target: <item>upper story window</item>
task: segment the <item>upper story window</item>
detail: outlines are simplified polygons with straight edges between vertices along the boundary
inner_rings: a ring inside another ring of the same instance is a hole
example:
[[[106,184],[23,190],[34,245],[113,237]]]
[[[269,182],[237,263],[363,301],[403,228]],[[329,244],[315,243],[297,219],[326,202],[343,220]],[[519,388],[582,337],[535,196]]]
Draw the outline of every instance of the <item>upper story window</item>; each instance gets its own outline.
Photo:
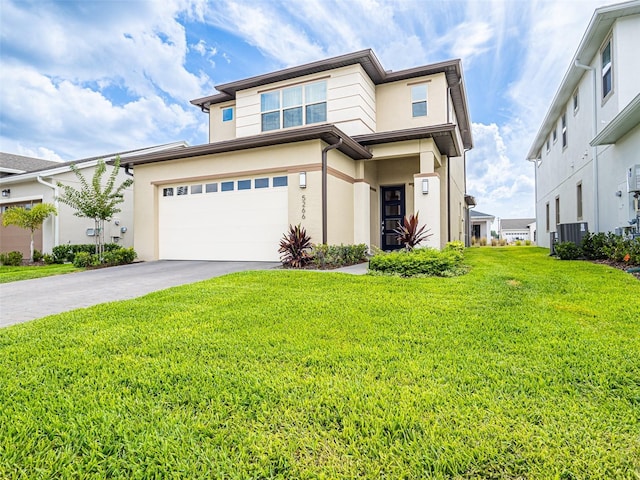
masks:
[[[579,108],[579,96],[578,91],[577,89],[574,93],[572,98],[573,110],[574,115],[576,114]]]
[[[261,94],[261,123],[263,132],[315,123],[325,122],[327,117],[326,92],[326,80],[305,85],[299,85]]]
[[[223,108],[222,111],[222,121],[225,122],[232,121],[233,119],[233,107],[229,107],[227,108]]]
[[[427,116],[427,84],[413,85],[411,89],[412,107],[412,116],[414,117]]]
[[[562,134],[562,144],[563,148],[567,147],[567,129],[566,114],[567,113],[563,114],[561,118]]]
[[[546,145],[546,152],[548,153],[550,150],[550,140],[551,139],[547,138]]]
[[[601,53],[602,75],[602,98],[605,98],[611,92],[612,88],[612,66],[611,43],[610,39],[606,44]]]
[[[554,124],[554,128],[552,134],[552,138],[554,143],[554,145],[557,140],[557,128]]]

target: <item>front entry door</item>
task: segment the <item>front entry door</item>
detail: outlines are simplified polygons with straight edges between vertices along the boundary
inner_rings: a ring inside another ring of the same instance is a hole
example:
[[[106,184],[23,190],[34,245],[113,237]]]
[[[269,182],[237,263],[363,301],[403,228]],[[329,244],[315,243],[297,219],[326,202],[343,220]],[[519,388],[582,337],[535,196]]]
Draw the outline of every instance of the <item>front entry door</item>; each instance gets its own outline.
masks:
[[[396,237],[394,231],[402,222],[406,212],[405,199],[405,185],[398,186],[381,187],[381,246],[382,250],[394,250],[402,248],[402,246]]]

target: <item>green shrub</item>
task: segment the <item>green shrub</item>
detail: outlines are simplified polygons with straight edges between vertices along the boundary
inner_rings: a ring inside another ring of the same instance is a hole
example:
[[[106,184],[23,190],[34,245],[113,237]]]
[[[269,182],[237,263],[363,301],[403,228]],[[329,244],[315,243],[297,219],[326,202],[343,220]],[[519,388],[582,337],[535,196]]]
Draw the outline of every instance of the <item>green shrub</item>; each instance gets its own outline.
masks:
[[[525,240],[525,245],[527,246],[531,246],[531,240]]]
[[[312,253],[312,263],[319,268],[336,268],[360,263],[366,261],[367,247],[365,244],[351,245],[334,245],[318,244],[313,246]]]
[[[522,245],[522,241],[520,240],[516,240],[515,242],[515,246],[520,246]]]
[[[86,252],[84,253],[94,254],[96,249],[95,244],[64,244],[53,247],[52,252],[55,259],[56,263],[73,262],[75,255],[80,252]],[[109,252],[123,248],[121,245],[113,243],[108,243],[104,245],[104,252]]]
[[[557,256],[562,260],[574,260],[580,257],[582,253],[580,249],[575,243],[571,242],[563,242],[555,245],[555,251]]]
[[[102,264],[109,266],[114,266],[118,265],[129,264],[133,262],[137,256],[137,255],[133,248],[120,248],[116,250],[105,251],[103,258]]]
[[[21,252],[17,251],[12,251],[7,253],[0,253],[0,264],[7,266],[19,266],[22,264],[23,256]]]
[[[451,241],[446,244],[445,249],[446,250],[451,250],[456,251],[462,254],[464,253],[465,247],[464,243],[461,241]]]
[[[33,260],[34,262],[38,262],[42,260],[43,258],[43,254],[39,251],[34,249],[33,256]]]
[[[95,266],[99,266],[99,260],[97,255],[85,252],[77,252],[74,256],[73,265],[77,268],[83,268]]]
[[[49,265],[57,263],[54,256],[50,254],[44,254],[43,256],[43,260],[46,265]]]
[[[441,251],[430,248],[421,248],[408,251],[399,251],[378,254],[371,258],[369,265],[370,271],[386,274],[398,275],[403,277],[420,276],[454,276],[465,272],[461,267],[463,257],[462,253],[453,249],[446,249]]]
[[[611,233],[593,233],[587,232],[581,242],[581,249],[585,258],[592,260],[608,258],[608,251],[613,244],[614,246],[616,236]]]

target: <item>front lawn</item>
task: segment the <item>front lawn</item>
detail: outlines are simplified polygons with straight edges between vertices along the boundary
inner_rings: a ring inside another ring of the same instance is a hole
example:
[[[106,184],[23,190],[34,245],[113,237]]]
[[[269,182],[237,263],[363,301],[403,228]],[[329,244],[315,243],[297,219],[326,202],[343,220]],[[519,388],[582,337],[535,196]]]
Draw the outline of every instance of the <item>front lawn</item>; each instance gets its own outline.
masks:
[[[544,249],[516,247],[466,250],[470,273],[461,277],[412,279],[282,270],[240,273],[148,295],[139,299],[84,309],[0,330],[0,478],[330,478],[486,478],[631,479],[640,476],[640,282],[621,271],[585,262],[561,262],[547,256]]]
[[[22,280],[38,278],[75,272],[85,270],[76,268],[71,264],[51,264],[53,265],[31,266],[0,266],[0,283],[7,283]]]

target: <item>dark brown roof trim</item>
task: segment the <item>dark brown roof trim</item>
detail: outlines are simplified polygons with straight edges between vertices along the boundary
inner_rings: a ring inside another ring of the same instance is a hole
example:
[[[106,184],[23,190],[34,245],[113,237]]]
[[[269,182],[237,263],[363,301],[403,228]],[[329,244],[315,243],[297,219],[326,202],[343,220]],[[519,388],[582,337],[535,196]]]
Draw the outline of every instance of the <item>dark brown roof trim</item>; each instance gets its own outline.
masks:
[[[392,131],[361,135],[354,136],[353,139],[364,146],[428,138],[433,138],[440,152],[450,157],[456,157],[461,155],[460,149],[455,135],[456,125],[452,124],[439,125]]]
[[[159,152],[127,158],[126,163],[131,166],[192,157],[230,152],[263,147],[320,139],[329,144],[336,144],[341,137],[343,142],[338,149],[343,153],[356,160],[363,159],[369,159],[373,156],[369,151],[339,129],[333,125],[324,124],[316,126],[256,135],[185,148],[178,150]]]
[[[466,93],[462,79],[462,68],[460,59],[451,60],[394,72],[390,71],[385,71],[371,48],[360,51],[318,61],[216,86],[217,90],[221,93],[193,100],[190,102],[206,112],[212,104],[220,103],[234,99],[237,91],[326,71],[359,63],[375,84],[382,84],[440,73],[445,73],[451,92],[454,108],[459,122],[464,148],[469,149],[473,146],[469,116],[467,109]]]

